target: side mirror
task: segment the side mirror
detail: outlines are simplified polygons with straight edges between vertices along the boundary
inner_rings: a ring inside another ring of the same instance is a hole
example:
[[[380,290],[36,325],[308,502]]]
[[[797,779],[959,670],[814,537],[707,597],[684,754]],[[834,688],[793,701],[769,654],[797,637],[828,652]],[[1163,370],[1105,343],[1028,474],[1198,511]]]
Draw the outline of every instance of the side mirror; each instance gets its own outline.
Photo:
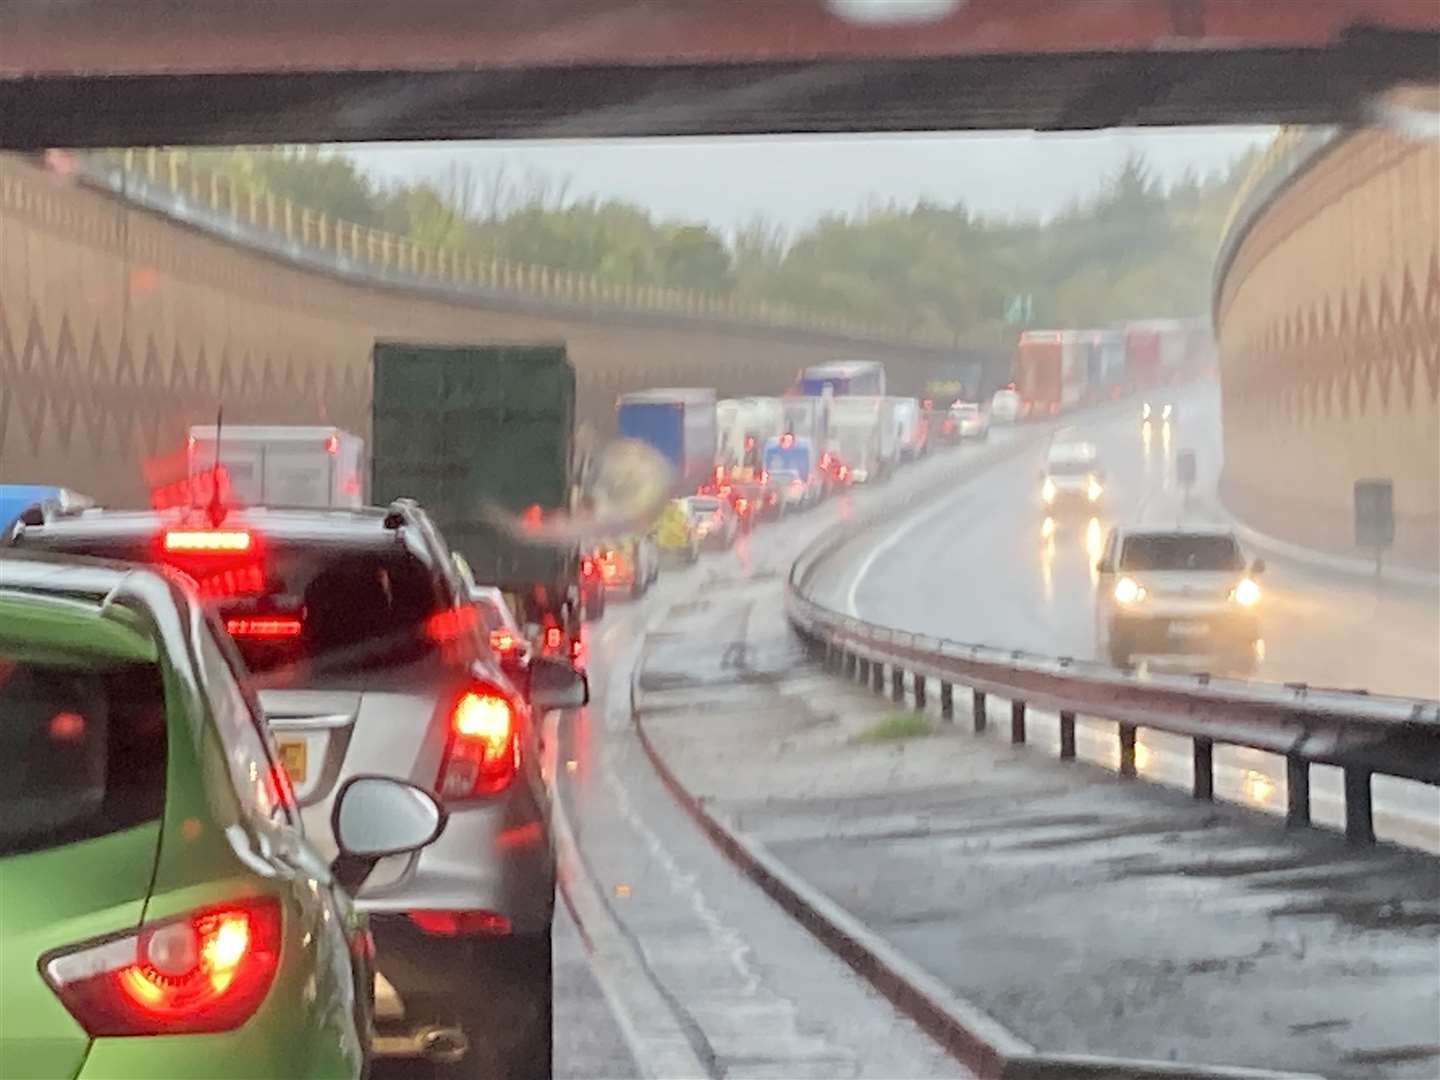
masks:
[[[587,675],[571,666],[568,662],[547,657],[540,657],[533,660],[530,667],[531,704],[538,710],[578,708],[589,704],[590,694]]]
[[[360,775],[351,778],[342,786],[333,808],[331,818],[332,831],[343,858],[371,861],[420,849],[434,841],[444,829],[448,814],[431,794],[418,786],[390,777],[374,775]]]
[[[1264,558],[1255,558],[1251,564],[1250,573],[1255,576],[1263,574],[1266,570],[1266,564]]]

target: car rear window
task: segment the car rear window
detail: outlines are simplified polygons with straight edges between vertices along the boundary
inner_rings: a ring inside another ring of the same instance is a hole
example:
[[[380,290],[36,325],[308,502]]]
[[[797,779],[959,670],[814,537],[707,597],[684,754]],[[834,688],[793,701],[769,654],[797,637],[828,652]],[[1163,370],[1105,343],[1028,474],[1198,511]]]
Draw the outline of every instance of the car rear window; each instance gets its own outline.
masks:
[[[160,669],[152,663],[121,663],[96,669],[38,662],[0,653],[0,855],[64,846],[156,820],[162,813],[165,795],[166,737],[165,697]]]
[[[1047,467],[1048,473],[1053,476],[1072,476],[1085,475],[1094,471],[1095,465],[1094,460],[1080,460],[1069,459],[1051,462]]]
[[[1121,570],[1176,571],[1195,570],[1226,571],[1243,569],[1243,560],[1237,544],[1231,537],[1221,536],[1153,535],[1128,537],[1124,542],[1120,566]]]
[[[720,509],[721,505],[719,499],[691,499],[690,509],[691,514],[704,514],[713,513]]]
[[[431,618],[446,607],[432,574],[412,553],[400,548],[379,552],[267,543],[255,575],[232,583],[225,570],[191,571],[253,674],[283,676],[266,680],[269,685],[291,683],[312,684],[324,674],[390,667],[411,663],[435,647]]]
[[[193,578],[204,599],[233,640],[259,687],[322,686],[351,674],[400,667],[423,659],[437,649],[432,618],[449,607],[441,582],[411,549],[397,543],[383,548],[297,542],[262,536],[255,555],[177,555],[167,561]],[[130,561],[153,561],[156,547],[143,541],[69,538],[54,546],[71,553]]]

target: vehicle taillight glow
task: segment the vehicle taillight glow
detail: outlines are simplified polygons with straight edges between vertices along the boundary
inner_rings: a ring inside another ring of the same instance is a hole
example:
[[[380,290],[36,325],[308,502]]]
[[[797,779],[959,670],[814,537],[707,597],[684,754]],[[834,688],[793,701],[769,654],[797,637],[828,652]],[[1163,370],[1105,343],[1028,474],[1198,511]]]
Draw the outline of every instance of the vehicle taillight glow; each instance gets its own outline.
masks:
[[[483,685],[467,691],[458,698],[451,713],[451,733],[437,783],[441,797],[460,798],[493,794],[505,788],[515,776],[519,761],[519,743],[516,737],[517,718],[513,702],[497,687]]]
[[[168,552],[213,553],[241,553],[250,551],[254,539],[250,532],[242,530],[171,530],[164,534],[164,548]]]
[[[73,1016],[91,1036],[125,1036],[215,1032],[233,1029],[247,1020],[264,1000],[278,967],[281,944],[281,914],[277,900],[262,898],[197,911],[182,917],[148,924],[134,933],[54,954],[41,962],[44,977]]]
[[[516,638],[509,630],[493,630],[490,635],[490,644],[493,651],[501,656],[509,656],[518,652],[518,642]]]
[[[555,650],[560,648],[563,636],[561,629],[557,626],[546,627],[545,634],[544,643],[547,650]]]
[[[410,920],[425,934],[435,936],[455,936],[469,934],[505,935],[511,932],[511,921],[502,914],[484,910],[415,910],[407,913]]]
[[[594,578],[596,571],[596,564],[593,558],[585,557],[581,562],[581,573],[583,577],[590,578]]]
[[[289,616],[239,617],[228,618],[225,623],[226,632],[232,637],[247,638],[294,638],[301,634],[303,627],[301,618]]]
[[[749,507],[749,501],[745,498],[742,497],[737,499],[735,504],[737,512],[742,515],[747,514]]]
[[[333,455],[338,454],[339,444],[338,436],[331,434],[326,436],[324,443],[324,447],[327,453]]]
[[[585,647],[582,639],[578,638],[571,641],[571,658],[572,664],[578,667],[582,665],[585,657]]]
[[[850,470],[846,465],[840,465],[838,472],[838,476],[842,480],[848,479]]]
[[[427,637],[438,644],[442,644],[456,640],[476,626],[479,620],[479,611],[471,604],[463,604],[434,613],[426,619],[425,632]]]

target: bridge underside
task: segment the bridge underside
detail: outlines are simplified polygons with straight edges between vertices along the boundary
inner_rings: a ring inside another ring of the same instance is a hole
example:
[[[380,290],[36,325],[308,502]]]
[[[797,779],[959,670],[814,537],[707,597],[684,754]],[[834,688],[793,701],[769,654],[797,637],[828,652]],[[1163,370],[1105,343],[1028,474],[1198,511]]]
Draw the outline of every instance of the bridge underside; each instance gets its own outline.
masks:
[[[1359,121],[1373,98],[1398,81],[1433,73],[1433,39],[1422,49],[1411,36],[1361,35],[1331,48],[1141,54],[1083,53],[1057,55],[762,62],[738,64],[588,65],[563,68],[125,75],[79,74],[0,80],[0,147],[15,149],[161,144],[236,144],[405,140],[1005,129],[1067,130],[1118,126],[1262,123],[1310,124]]]

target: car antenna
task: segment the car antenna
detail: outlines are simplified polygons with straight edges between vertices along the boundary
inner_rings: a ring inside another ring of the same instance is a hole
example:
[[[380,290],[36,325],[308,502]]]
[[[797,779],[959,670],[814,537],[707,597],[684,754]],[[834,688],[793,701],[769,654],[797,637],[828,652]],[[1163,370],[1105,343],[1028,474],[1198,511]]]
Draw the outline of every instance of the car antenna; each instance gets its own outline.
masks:
[[[220,458],[223,423],[223,404],[217,408],[214,460],[212,466],[211,495],[207,510],[207,516],[212,528],[219,528],[226,518],[226,509],[220,495],[220,485],[221,467]]]

